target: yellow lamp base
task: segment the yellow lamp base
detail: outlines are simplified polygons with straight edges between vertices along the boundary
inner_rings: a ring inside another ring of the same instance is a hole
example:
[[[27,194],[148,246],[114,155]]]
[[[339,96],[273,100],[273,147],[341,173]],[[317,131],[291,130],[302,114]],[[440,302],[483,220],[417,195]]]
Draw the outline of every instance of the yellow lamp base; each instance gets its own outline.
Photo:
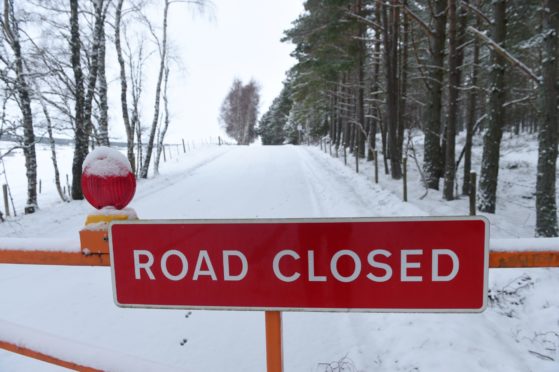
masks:
[[[123,214],[112,214],[108,215],[100,214],[91,214],[86,217],[85,226],[79,233],[80,237],[80,243],[81,251],[86,254],[90,254],[94,253],[101,254],[109,254],[108,226],[111,221],[122,221],[131,219],[129,215]]]

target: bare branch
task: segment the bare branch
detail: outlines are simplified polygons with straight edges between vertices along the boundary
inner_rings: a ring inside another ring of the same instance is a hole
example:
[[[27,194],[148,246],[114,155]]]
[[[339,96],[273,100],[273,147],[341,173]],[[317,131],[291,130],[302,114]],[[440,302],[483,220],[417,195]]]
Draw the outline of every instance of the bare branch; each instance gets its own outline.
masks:
[[[517,68],[539,85],[541,83],[541,79],[529,68],[523,63],[511,54],[489,37],[483,33],[471,26],[466,29],[472,33],[483,41],[487,43],[494,51],[498,53],[506,59],[512,66]]]

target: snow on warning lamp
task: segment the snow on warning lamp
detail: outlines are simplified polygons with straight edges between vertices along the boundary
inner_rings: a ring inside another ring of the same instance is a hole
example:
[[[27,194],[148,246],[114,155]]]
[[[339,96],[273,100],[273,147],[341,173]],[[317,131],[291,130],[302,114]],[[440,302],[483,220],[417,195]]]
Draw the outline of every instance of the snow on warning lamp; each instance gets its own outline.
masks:
[[[119,210],[127,206],[134,196],[136,188],[136,181],[131,168],[129,161],[117,150],[106,147],[98,147],[87,156],[84,162],[81,183],[84,196],[91,205],[98,209],[105,207],[112,206]]]
[[[98,210],[88,215],[85,222],[85,226],[80,231],[80,238],[81,248],[84,253],[109,253],[108,240],[108,226],[111,221],[137,219],[135,211],[129,208],[125,208],[133,198],[136,188],[136,181],[130,164],[126,157],[117,150],[102,146],[91,152],[84,161],[81,181],[82,191],[84,196],[90,204]]]

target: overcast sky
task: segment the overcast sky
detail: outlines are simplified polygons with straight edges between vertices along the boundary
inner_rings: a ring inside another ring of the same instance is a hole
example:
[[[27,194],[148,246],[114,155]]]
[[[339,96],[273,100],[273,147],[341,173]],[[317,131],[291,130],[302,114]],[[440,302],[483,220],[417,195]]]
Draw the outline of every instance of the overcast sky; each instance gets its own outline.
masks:
[[[169,28],[170,37],[182,61],[184,71],[171,78],[170,104],[173,116],[166,143],[178,143],[181,139],[217,136],[222,132],[218,124],[219,108],[235,77],[247,82],[253,77],[261,86],[261,97],[260,114],[264,113],[281,89],[285,73],[295,62],[289,55],[293,48],[292,44],[280,43],[283,33],[303,10],[303,0],[280,0],[274,1],[252,0],[213,0],[213,15],[196,14],[180,4],[172,4]],[[147,98],[148,103],[153,101]]]

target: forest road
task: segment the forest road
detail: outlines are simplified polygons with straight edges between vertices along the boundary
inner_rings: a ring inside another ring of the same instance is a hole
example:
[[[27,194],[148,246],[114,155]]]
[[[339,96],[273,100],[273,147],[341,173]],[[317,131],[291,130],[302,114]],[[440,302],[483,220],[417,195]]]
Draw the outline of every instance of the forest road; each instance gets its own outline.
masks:
[[[132,205],[143,219],[220,219],[243,218],[307,218],[330,217],[357,217],[419,215],[426,214],[417,208],[404,203],[394,195],[364,180],[356,180],[350,168],[336,169],[342,165],[329,161],[315,148],[288,146],[235,146],[200,166],[190,170],[181,177],[173,177],[171,184],[165,185],[161,193],[152,191],[145,195],[141,193]]]

